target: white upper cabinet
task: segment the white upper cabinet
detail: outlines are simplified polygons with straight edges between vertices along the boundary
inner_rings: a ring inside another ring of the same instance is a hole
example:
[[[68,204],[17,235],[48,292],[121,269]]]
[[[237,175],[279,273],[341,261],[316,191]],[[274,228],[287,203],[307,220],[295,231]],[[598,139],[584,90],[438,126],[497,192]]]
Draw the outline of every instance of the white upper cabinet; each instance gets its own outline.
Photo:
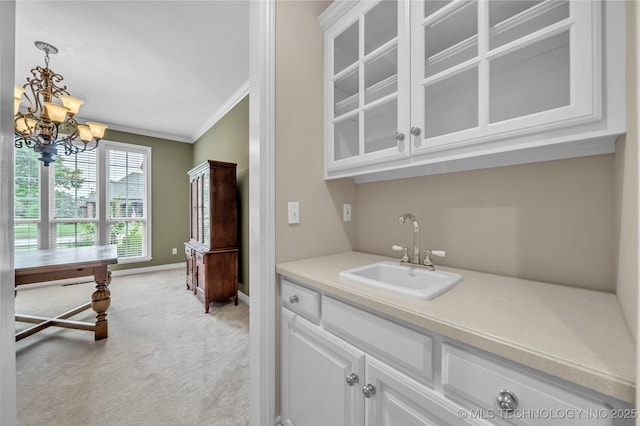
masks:
[[[396,158],[408,158],[410,154],[407,137],[404,141],[398,133],[409,124],[409,43],[407,2],[385,1],[379,2],[361,2],[349,11],[326,32],[325,76],[326,81],[325,113],[327,124],[327,167],[332,170],[347,170],[357,164],[372,164]]]
[[[325,178],[350,177],[361,182],[599,154],[614,152],[615,138],[625,130],[625,65],[624,2],[614,1],[520,0],[395,0],[353,2],[336,0],[319,18],[325,33]]]

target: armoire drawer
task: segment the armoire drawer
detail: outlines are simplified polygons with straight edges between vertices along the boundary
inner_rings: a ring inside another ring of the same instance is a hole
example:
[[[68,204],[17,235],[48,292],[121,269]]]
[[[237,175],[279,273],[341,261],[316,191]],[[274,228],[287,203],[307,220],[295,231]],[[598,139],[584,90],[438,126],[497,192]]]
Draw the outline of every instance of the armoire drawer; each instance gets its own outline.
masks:
[[[299,314],[308,319],[318,323],[320,318],[320,294],[313,290],[301,286],[285,278],[281,278],[281,305]]]

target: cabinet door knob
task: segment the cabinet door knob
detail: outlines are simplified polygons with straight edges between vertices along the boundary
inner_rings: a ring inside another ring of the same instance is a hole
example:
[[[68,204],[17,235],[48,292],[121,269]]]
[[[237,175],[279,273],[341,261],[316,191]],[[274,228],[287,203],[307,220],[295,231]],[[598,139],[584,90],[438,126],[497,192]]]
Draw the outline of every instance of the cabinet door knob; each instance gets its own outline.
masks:
[[[419,127],[413,126],[415,127],[411,127],[410,132],[413,136],[419,136],[421,133],[421,129]]]
[[[371,398],[376,393],[376,389],[374,385],[370,384],[367,384],[363,389],[363,393],[366,398]]]
[[[507,412],[512,412],[516,410],[518,405],[518,400],[515,394],[511,391],[506,389],[501,389],[497,397],[497,402],[500,409]]]
[[[405,137],[404,133],[398,132],[395,133],[395,138],[398,142],[402,142],[405,138]]]
[[[352,373],[346,378],[346,382],[349,386],[353,386],[359,382],[359,377],[356,373]]]
[[[292,304],[299,302],[299,297],[297,295],[293,295],[289,297],[289,302]]]

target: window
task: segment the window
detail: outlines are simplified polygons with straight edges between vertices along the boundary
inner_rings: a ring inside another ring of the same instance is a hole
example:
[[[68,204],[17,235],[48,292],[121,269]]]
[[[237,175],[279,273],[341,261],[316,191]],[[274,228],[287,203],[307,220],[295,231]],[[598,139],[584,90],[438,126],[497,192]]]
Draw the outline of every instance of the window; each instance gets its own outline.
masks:
[[[16,149],[15,162],[15,220],[14,224],[15,240],[15,250],[22,250],[37,249],[39,245],[40,203],[40,164],[33,150],[24,149]]]
[[[55,163],[50,166],[53,172],[53,183],[50,187],[51,210],[50,215],[50,234],[53,239],[52,247],[58,248],[65,247],[91,246],[97,244],[97,234],[98,216],[95,208],[97,199],[97,151],[91,151],[69,156],[63,155],[58,156]]]
[[[16,148],[15,187],[15,250],[86,246],[101,244],[117,244],[119,262],[151,260],[150,245],[150,170],[151,148],[108,141],[102,141],[97,150],[69,156],[61,155],[47,168],[41,166],[33,150]]]
[[[115,147],[108,147],[107,162],[107,190],[108,220],[110,232],[109,239],[111,243],[118,245],[118,255],[126,258],[133,257],[142,257],[146,251],[144,235],[147,234],[147,205],[146,198],[147,177],[145,171],[146,161],[145,163],[146,154],[142,151],[119,149]]]

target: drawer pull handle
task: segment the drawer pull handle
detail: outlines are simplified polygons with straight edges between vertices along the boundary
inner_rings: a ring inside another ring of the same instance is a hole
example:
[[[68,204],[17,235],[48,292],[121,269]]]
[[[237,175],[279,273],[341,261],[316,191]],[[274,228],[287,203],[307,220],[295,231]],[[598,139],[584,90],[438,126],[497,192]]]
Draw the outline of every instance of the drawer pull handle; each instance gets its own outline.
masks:
[[[299,302],[299,297],[297,295],[293,295],[289,297],[289,302],[292,304]]]
[[[359,382],[359,376],[355,373],[353,373],[346,377],[346,382],[349,386],[353,386]]]
[[[497,402],[500,409],[507,412],[512,412],[516,410],[518,405],[518,399],[514,393],[509,390],[501,389],[497,397]]]
[[[370,384],[367,384],[363,389],[363,393],[366,398],[371,398],[376,393],[376,389],[374,385]]]

